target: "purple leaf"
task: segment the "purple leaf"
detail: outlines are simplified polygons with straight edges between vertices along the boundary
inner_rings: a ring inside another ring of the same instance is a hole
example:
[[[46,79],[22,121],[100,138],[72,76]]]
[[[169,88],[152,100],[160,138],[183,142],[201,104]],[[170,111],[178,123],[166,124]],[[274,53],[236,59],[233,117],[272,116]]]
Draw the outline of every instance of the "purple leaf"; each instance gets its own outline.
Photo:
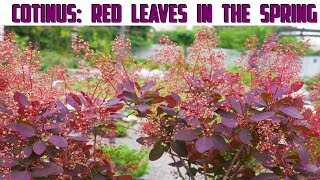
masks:
[[[162,106],[159,106],[165,113],[171,116],[175,116],[177,114],[175,110],[169,107],[161,105]]]
[[[57,123],[53,123],[41,125],[38,127],[36,128],[39,130],[47,130],[56,129],[60,129],[65,127],[65,123],[59,122]]]
[[[122,95],[123,93],[123,98],[127,101],[132,102],[136,102],[140,99],[138,97],[135,93],[128,91],[123,91]]]
[[[237,120],[225,118],[222,118],[222,122],[221,123],[225,126],[229,128],[236,128],[238,125],[236,121]]]
[[[253,180],[278,180],[278,176],[272,173],[262,173],[252,179]]]
[[[230,104],[232,108],[240,114],[243,114],[244,112],[244,108],[242,108],[242,105],[233,97],[227,97],[226,100],[226,102]]]
[[[73,140],[78,141],[87,142],[90,140],[86,137],[80,136],[67,136],[67,138]]]
[[[197,116],[189,116],[187,117],[186,117],[185,121],[190,125],[193,127],[199,127],[201,123],[200,122]]]
[[[158,159],[162,156],[165,151],[165,147],[164,146],[160,144],[156,144],[152,150],[150,151],[149,158],[151,161],[154,161]]]
[[[31,173],[28,171],[20,171],[22,172],[18,171],[13,171],[10,173],[11,177],[15,180],[30,180],[31,178]]]
[[[113,118],[117,118],[122,119],[127,117],[123,114],[119,113],[111,113],[109,117]]]
[[[250,143],[252,139],[252,137],[249,130],[247,129],[241,129],[240,134],[240,139],[243,143],[247,144],[251,144]]]
[[[213,143],[213,147],[218,150],[221,151],[226,151],[228,146],[228,145],[223,137],[222,137],[218,135],[214,135],[216,136],[212,136],[211,139]]]
[[[275,98],[280,98],[288,92],[288,89],[277,87],[279,86],[273,86],[272,85],[271,90]]]
[[[276,164],[273,163],[275,162],[271,155],[264,153],[258,153],[254,154],[255,159],[265,167],[270,168],[268,167],[272,167]]]
[[[140,88],[140,92],[146,92],[147,91],[155,85],[155,81],[150,81],[146,83]]]
[[[230,112],[224,111],[226,110],[219,109],[215,112],[223,118],[233,119],[237,117],[236,115]]]
[[[25,95],[21,93],[17,92],[14,94],[14,100],[20,105],[18,106],[26,107],[26,106],[30,105],[30,103]]]
[[[15,159],[3,157],[0,157],[0,167],[8,168],[9,167],[13,167],[19,165],[19,162]]]
[[[195,144],[195,146],[198,151],[198,152],[203,153],[213,148],[213,143],[211,138],[205,137],[201,137],[203,138],[198,139]]]
[[[53,163],[49,162],[51,163],[45,163],[41,166],[43,166],[43,168],[36,168],[32,169],[32,176],[35,177],[45,177],[51,175],[56,175],[63,172],[63,171],[62,167],[58,166],[57,164]]]
[[[274,122],[279,124],[281,121],[281,119],[277,116],[275,115],[272,117],[271,118],[273,121]]]
[[[68,104],[74,108],[74,109],[79,110],[81,109],[81,101],[77,95],[73,94],[72,94],[68,96],[66,100],[67,101],[67,105]]]
[[[149,108],[149,106],[144,104],[143,105],[139,105],[135,106],[140,112],[145,113],[146,113]]]
[[[133,83],[129,80],[127,80],[123,82],[123,85],[125,89],[131,92],[135,91],[134,90],[134,86]]]
[[[303,143],[304,142],[299,141],[297,142],[298,146],[298,153],[300,160],[301,158],[301,163],[305,165],[309,163],[308,154],[308,150]]]
[[[298,171],[303,172],[309,173],[313,173],[319,170],[319,169],[316,165],[312,164],[309,163],[309,164],[296,163],[293,168]]]
[[[175,136],[177,140],[186,141],[190,141],[194,140],[198,138],[198,133],[194,132],[196,131],[190,130],[182,130],[184,131],[180,131],[175,135],[177,136]]]
[[[179,95],[173,92],[171,92],[171,97],[178,103],[182,102],[181,101],[181,99]]]
[[[58,108],[60,111],[59,112],[59,116],[60,118],[64,118],[69,112],[69,111],[62,102],[58,100],[56,103]]]
[[[27,138],[35,136],[35,132],[36,132],[34,128],[28,125],[16,123],[14,124],[12,124],[8,125],[8,129],[9,128],[12,130],[17,132],[22,136]]]
[[[32,153],[32,148],[29,146],[25,146],[27,147],[22,148],[21,155],[22,153],[24,158],[29,158]]]
[[[33,145],[33,150],[36,154],[40,155],[43,154],[46,149],[47,146],[45,142],[41,140],[36,141]]]
[[[184,142],[180,141],[177,141],[170,144],[171,149],[179,156],[182,157],[187,157],[188,153],[185,147],[185,146]]]
[[[303,119],[304,117],[300,114],[299,110],[294,107],[284,107],[276,109],[287,115],[297,119]]]
[[[54,135],[50,137],[48,141],[52,144],[57,147],[61,147],[63,148],[68,146],[68,142],[67,141],[64,137]]]
[[[0,101],[0,112],[6,113],[4,112],[9,112],[7,105]]]
[[[252,121],[257,122],[270,118],[276,114],[273,112],[262,112],[264,113],[255,114],[251,119]]]
[[[214,127],[214,131],[217,132],[224,132],[228,130],[228,128],[222,124],[220,122],[218,125],[217,123]]]

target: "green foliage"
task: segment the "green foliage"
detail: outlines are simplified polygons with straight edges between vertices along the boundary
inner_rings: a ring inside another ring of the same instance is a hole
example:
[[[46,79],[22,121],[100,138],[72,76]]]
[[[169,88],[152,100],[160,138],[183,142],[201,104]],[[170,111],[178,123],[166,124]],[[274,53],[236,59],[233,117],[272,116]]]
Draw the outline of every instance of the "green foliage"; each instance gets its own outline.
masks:
[[[141,48],[149,46],[151,43],[151,36],[150,32],[151,28],[150,26],[129,26],[125,27],[127,28],[126,36],[128,36],[130,40],[132,49],[133,51]]]
[[[123,168],[117,173],[122,174],[127,174],[132,175],[135,177],[140,177],[147,173],[148,165],[148,154],[147,150],[135,150],[128,147],[128,145],[123,145],[121,146],[107,146],[103,148],[103,152],[111,159],[115,166],[120,166]]]
[[[116,126],[116,132],[118,137],[123,137],[127,135],[128,128],[129,129],[132,125],[134,123],[126,121],[122,120],[124,121],[117,121]]]
[[[305,85],[307,89],[311,89],[314,84],[318,82],[320,82],[320,76],[316,76],[314,77],[309,77],[304,79],[304,85]]]
[[[238,73],[239,74],[241,78],[241,82],[242,82],[247,85],[249,85],[251,82],[251,74],[247,71],[244,69],[242,69],[237,66],[233,66],[231,67],[226,68],[231,72],[236,73]]]
[[[17,35],[16,39],[17,43],[20,47],[23,47],[30,42],[33,42],[34,45],[39,47],[41,51],[42,50],[45,49],[49,49],[53,51],[62,52],[69,52],[71,49],[71,31],[72,27],[62,26],[55,27],[45,26],[9,26],[5,29],[13,32]]]
[[[40,64],[43,71],[46,71],[49,67],[61,64],[62,65],[68,68],[78,68],[79,66],[77,59],[73,56],[67,53],[59,54],[55,51],[52,51],[44,50],[40,52],[40,54],[42,58],[42,60]]]
[[[20,47],[24,47],[30,42],[34,43],[34,45],[39,47],[41,50],[48,49],[52,51],[57,51],[58,53],[69,52],[71,51],[72,37],[72,31],[76,32],[78,36],[82,36],[84,40],[89,41],[92,49],[108,54],[110,52],[113,41],[115,37],[120,35],[120,27],[113,26],[93,27],[63,27],[33,26],[7,26],[6,29],[15,33],[17,38],[15,39]],[[135,50],[150,45],[150,32],[151,26],[127,26],[126,29],[126,36],[130,39],[132,46],[132,50]]]
[[[217,34],[220,38],[221,42],[218,46],[220,48],[232,49],[239,50],[243,50],[243,45],[249,37],[256,36],[261,44],[265,37],[268,33],[275,33],[278,27],[274,26],[219,26],[214,28],[216,28]],[[171,40],[175,42],[184,48],[191,45],[194,41],[194,36],[198,29],[197,27],[191,30],[182,28],[174,29],[175,30],[160,31],[156,33],[153,39],[153,43],[158,43],[159,38],[162,34],[169,36]],[[291,42],[298,43],[295,37],[286,37]]]

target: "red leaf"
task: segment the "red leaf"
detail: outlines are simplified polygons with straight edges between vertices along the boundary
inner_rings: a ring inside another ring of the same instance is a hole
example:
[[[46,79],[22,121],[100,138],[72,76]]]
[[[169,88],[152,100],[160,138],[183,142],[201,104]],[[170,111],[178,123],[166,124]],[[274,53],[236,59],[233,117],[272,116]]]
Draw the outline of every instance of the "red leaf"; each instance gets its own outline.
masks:
[[[52,144],[57,147],[61,147],[63,148],[68,146],[68,142],[67,141],[64,137],[54,135],[50,137],[48,141]]]
[[[130,175],[120,175],[116,177],[118,178],[116,179],[121,180],[133,180],[133,177]]]
[[[302,82],[294,82],[291,86],[291,91],[293,92],[297,92],[298,91],[303,87],[304,83]]]
[[[195,146],[198,151],[198,152],[203,153],[213,148],[213,143],[211,138],[205,137],[201,137],[203,138],[198,139],[195,144]]]
[[[41,140],[36,141],[33,145],[33,150],[36,154],[40,155],[43,154],[46,149],[47,146],[45,142]]]
[[[303,119],[304,117],[300,114],[299,110],[294,107],[281,107],[283,108],[279,108],[277,109],[287,115],[297,119]]]
[[[257,122],[270,118],[276,114],[273,112],[262,112],[264,113],[255,114],[251,119],[252,121]]]
[[[307,108],[303,114],[302,112],[302,116],[305,118],[303,119],[310,119],[312,117],[313,113],[313,112],[309,107],[308,110]]]

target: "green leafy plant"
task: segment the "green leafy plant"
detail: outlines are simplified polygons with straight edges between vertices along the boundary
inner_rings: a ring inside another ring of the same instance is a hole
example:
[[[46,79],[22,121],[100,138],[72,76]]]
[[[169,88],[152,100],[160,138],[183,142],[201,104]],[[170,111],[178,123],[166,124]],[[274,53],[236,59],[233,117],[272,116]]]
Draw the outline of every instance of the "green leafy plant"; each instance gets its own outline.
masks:
[[[118,137],[123,137],[127,135],[127,133],[128,129],[132,126],[132,122],[128,122],[128,121],[123,120],[121,121],[117,121],[116,125],[115,123],[116,127],[116,132]]]
[[[127,174],[132,175],[135,177],[140,177],[144,175],[148,172],[148,151],[146,150],[138,150],[132,149],[127,145],[123,145],[121,146],[107,146],[103,148],[103,151],[107,157],[108,157],[115,163],[114,165],[119,167],[120,170],[116,173],[123,174]]]

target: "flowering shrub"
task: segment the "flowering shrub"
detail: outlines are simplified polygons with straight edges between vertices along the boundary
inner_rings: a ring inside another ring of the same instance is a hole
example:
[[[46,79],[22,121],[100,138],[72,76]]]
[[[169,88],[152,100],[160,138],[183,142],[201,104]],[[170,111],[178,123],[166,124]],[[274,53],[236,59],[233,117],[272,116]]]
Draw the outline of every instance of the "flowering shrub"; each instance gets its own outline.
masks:
[[[115,134],[115,127],[116,119],[123,116],[116,112],[124,107],[123,103],[115,98],[111,99],[101,99],[93,93],[92,95],[81,91],[80,93],[72,92],[69,88],[75,79],[70,77],[63,67],[57,67],[53,68],[46,73],[41,72],[39,66],[40,59],[36,50],[29,46],[23,51],[17,49],[10,33],[0,44],[1,54],[1,62],[0,66],[1,74],[0,80],[1,84],[0,97],[0,119],[1,137],[0,152],[1,156],[0,161],[0,171],[4,179],[30,179],[46,177],[50,177],[50,179],[67,179],[71,178],[92,179],[110,179],[115,178],[115,172],[110,158],[106,156],[99,147],[102,142],[97,138],[112,138]],[[117,176],[120,178],[131,178],[126,176]],[[91,85],[86,85],[87,89],[91,89]]]
[[[254,37],[248,41],[246,45],[249,49],[241,59],[240,67],[251,75],[250,84],[245,84],[241,79],[241,74],[230,72],[223,67],[223,61],[225,57],[222,52],[213,50],[219,42],[213,30],[205,28],[195,36],[195,42],[187,59],[183,57],[180,51],[169,51],[177,46],[164,36],[161,40],[166,50],[164,55],[158,50],[161,56],[176,62],[177,66],[169,70],[164,81],[172,81],[168,85],[173,92],[158,92],[162,87],[151,81],[141,87],[136,83],[123,83],[126,88],[120,96],[132,103],[132,108],[137,110],[137,115],[145,118],[140,131],[145,135],[137,140],[139,143],[153,147],[149,155],[150,160],[157,160],[166,152],[170,155],[173,161],[171,165],[177,168],[180,178],[186,179],[179,168],[183,167],[190,178],[195,180],[197,176],[202,176],[206,179],[276,179],[280,178],[289,179],[298,179],[303,177],[319,179],[318,157],[311,148],[319,141],[318,126],[314,126],[319,120],[311,109],[305,107],[306,99],[301,91],[303,84],[298,75],[301,68],[301,62],[298,57],[303,55],[303,49],[308,47],[303,41],[299,47],[287,42],[280,42],[275,36],[269,35],[266,39],[264,44],[258,45]]]
[[[141,70],[141,65],[134,65],[127,69],[125,64],[135,61],[130,55],[130,41],[116,37],[111,55],[96,53],[89,48],[89,44],[80,38],[76,38],[72,45],[79,58],[82,71],[81,81],[74,78],[62,67],[51,68],[46,74],[39,71],[39,58],[36,51],[30,46],[21,52],[15,46],[9,34],[0,45],[0,70],[5,73],[0,74],[1,150],[1,173],[6,177],[12,177],[16,179],[27,179],[48,176],[53,179],[74,177],[85,178],[114,178],[115,171],[111,160],[101,152],[103,138],[111,138],[115,136],[115,124],[117,119],[124,118],[123,111],[134,111],[135,115],[142,118],[140,130],[142,137],[136,141],[152,148],[149,154],[149,160],[158,160],[166,151],[172,159],[171,165],[177,169],[180,178],[198,179],[198,177],[218,179],[319,179],[319,128],[319,84],[315,84],[311,96],[313,103],[312,109],[306,106],[308,98],[304,95],[302,82],[298,75],[301,68],[299,57],[303,55],[303,51],[308,45],[304,41],[298,46],[278,39],[272,35],[267,36],[264,44],[259,44],[255,37],[248,40],[244,47],[248,49],[239,60],[239,71],[233,72],[224,68],[225,54],[214,49],[220,42],[213,29],[204,28],[195,35],[195,40],[187,58],[177,45],[164,36],[160,38],[161,48],[157,50],[154,58],[160,65],[167,64],[171,65],[161,78],[140,78],[137,72]],[[246,77],[251,79],[244,81],[242,73],[246,73]],[[88,66],[82,59],[87,60],[92,67]],[[92,70],[96,70],[96,74],[89,76]],[[124,174],[118,178],[131,178]],[[71,91],[76,83],[75,91]]]

